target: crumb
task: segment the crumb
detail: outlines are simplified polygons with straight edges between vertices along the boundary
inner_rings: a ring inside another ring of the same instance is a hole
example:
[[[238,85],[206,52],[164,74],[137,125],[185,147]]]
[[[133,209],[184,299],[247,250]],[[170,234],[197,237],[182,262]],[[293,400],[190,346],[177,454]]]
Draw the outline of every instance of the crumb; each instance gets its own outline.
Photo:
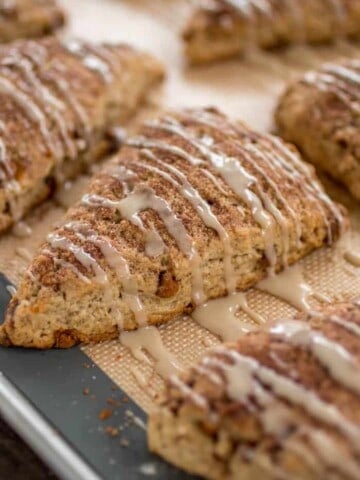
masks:
[[[104,408],[99,414],[99,419],[101,420],[105,420],[111,417],[112,413],[112,410],[107,408]]]
[[[108,435],[112,437],[117,437],[119,435],[119,431],[116,427],[108,426],[107,426],[105,430]]]
[[[108,397],[107,402],[110,405],[115,406],[119,406],[119,402],[115,399],[111,397]]]
[[[83,363],[83,367],[89,369],[90,368],[90,364],[86,363]]]
[[[90,389],[86,387],[86,388],[83,389],[83,395],[89,395],[90,393]]]
[[[118,390],[118,387],[115,385],[114,385],[110,388],[114,391]]]
[[[120,445],[123,447],[128,447],[129,445],[129,441],[127,439],[123,438],[120,441]]]
[[[129,402],[129,398],[126,396],[125,395],[122,399],[123,404],[124,403],[128,403]]]

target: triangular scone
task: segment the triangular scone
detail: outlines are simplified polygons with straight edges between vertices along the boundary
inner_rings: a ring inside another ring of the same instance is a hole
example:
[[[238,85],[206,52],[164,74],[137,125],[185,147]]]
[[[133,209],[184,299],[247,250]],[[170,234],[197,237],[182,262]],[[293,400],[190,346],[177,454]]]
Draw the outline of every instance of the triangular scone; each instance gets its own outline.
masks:
[[[275,116],[280,135],[297,145],[306,156],[307,160],[339,182],[346,186],[356,200],[360,200],[360,141],[359,128],[360,114],[359,107],[360,83],[360,62],[358,58],[337,63],[324,64],[318,71],[311,71],[289,86],[281,97]]]
[[[204,63],[227,58],[244,54],[248,50],[256,48],[267,49],[294,43],[320,43],[332,41],[338,37],[360,37],[360,3],[356,0],[209,0],[193,11],[183,34],[186,55],[191,63]]]
[[[6,229],[19,219],[36,204],[49,196],[57,185],[78,174],[114,147],[114,140],[109,135],[109,129],[123,120],[132,113],[151,87],[163,77],[162,66],[150,56],[124,45],[98,45],[71,40],[62,43],[53,37],[37,41],[20,41],[0,48],[0,232]]]
[[[40,37],[51,33],[61,27],[65,21],[65,16],[63,11],[58,4],[56,0],[2,0],[0,3],[0,42],[6,42],[21,38],[31,38]]]
[[[306,320],[283,322],[271,327],[270,331],[259,331],[245,335],[236,342],[217,347],[205,355],[198,364],[181,377],[170,377],[161,400],[159,409],[151,414],[148,425],[149,449],[184,470],[211,480],[257,480],[293,479],[304,480],[327,480],[332,477],[341,480],[358,480],[360,468],[360,306],[349,304],[333,305],[328,311],[317,312]]]
[[[295,151],[275,137],[259,134],[242,124],[233,122],[214,109],[198,109],[169,114],[145,124],[100,174],[96,175],[82,201],[69,211],[61,227],[51,233],[28,270],[11,302],[1,331],[3,344],[42,348],[70,346],[78,342],[98,341],[117,337],[119,329],[134,329],[141,325],[165,322],[184,312],[188,312],[206,300],[251,287],[265,276],[293,263],[311,251],[337,239],[344,220],[342,210],[327,197],[314,175],[313,168],[304,163]]]

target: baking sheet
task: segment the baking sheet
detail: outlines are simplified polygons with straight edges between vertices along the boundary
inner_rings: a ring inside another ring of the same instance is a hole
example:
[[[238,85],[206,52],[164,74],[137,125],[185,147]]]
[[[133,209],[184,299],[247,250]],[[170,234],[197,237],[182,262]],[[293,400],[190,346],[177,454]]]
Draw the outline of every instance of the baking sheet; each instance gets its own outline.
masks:
[[[87,38],[91,40],[126,41],[151,51],[164,61],[168,70],[168,78],[161,94],[157,94],[129,126],[131,131],[141,119],[153,114],[162,104],[171,107],[215,105],[234,117],[244,120],[259,131],[272,130],[272,111],[279,94],[288,80],[326,61],[360,54],[360,48],[343,44],[315,49],[299,47],[280,52],[265,53],[243,61],[236,60],[189,70],[185,65],[177,32],[188,11],[189,3],[182,0],[61,0],[69,14],[70,23],[66,33]],[[141,419],[145,420],[145,415],[154,405],[154,397],[161,387],[162,381],[155,373],[151,365],[143,365],[116,341],[93,346],[87,346],[66,352],[27,352],[0,349],[0,368],[50,421],[54,423],[68,441],[73,442],[85,460],[92,464],[104,478],[134,478],[143,474],[138,467],[142,464],[153,463],[157,478],[186,478],[172,470],[163,474],[164,464],[147,457],[145,431],[135,436],[133,453],[124,453],[120,443],[122,436],[114,437],[106,433],[106,425],[119,427],[122,422],[111,423],[110,419],[103,422],[98,419],[100,402],[87,419],[101,434],[93,438],[95,451],[87,444],[89,435],[83,423],[83,397],[81,385],[84,372],[83,359],[88,359],[96,372],[89,380],[106,402],[106,391],[114,384],[129,396],[131,404]],[[352,230],[337,247],[316,252],[301,262],[306,280],[318,292],[334,300],[348,299],[357,296],[360,290],[360,270],[346,263],[342,256],[346,249],[360,250],[360,209],[342,189],[325,182],[333,196],[347,205],[351,213]],[[47,232],[60,220],[64,213],[61,197],[57,202],[50,201],[35,210],[26,220],[33,232],[30,237],[20,238],[11,233],[0,238],[0,271],[15,284],[28,263],[28,259],[45,237]],[[189,319],[180,319],[160,328],[161,335],[166,346],[185,365],[189,365],[211,345],[220,341]],[[248,294],[249,303],[257,312],[270,319],[291,315],[295,312],[290,306],[270,296],[252,289]],[[88,180],[84,177],[65,194],[67,201],[79,198]],[[77,415],[68,407],[69,395],[75,395],[80,407]],[[145,389],[134,378],[138,374],[147,381]],[[68,370],[56,370],[56,364],[67,365]],[[67,380],[70,373],[78,379],[71,384]],[[47,396],[47,389],[54,389],[57,395]],[[54,399],[58,395],[62,403],[58,407]],[[138,456],[145,459],[140,463],[133,460]],[[54,376],[50,374],[53,367],[58,373]],[[19,374],[21,365],[25,365],[23,374]]]

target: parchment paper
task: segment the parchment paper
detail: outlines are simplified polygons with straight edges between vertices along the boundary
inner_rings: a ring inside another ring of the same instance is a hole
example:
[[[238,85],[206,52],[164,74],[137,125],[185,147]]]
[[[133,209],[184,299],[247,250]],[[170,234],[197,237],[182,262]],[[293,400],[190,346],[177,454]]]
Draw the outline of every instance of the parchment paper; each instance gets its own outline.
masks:
[[[70,24],[65,34],[88,38],[90,40],[125,41],[151,51],[164,61],[168,70],[168,78],[161,94],[157,94],[129,126],[130,131],[142,118],[154,114],[161,104],[168,107],[203,105],[216,105],[231,116],[244,120],[258,130],[267,131],[272,130],[272,111],[279,94],[288,80],[323,62],[346,56],[360,55],[360,47],[339,45],[314,49],[299,47],[281,52],[266,53],[244,61],[238,59],[201,68],[187,69],[183,58],[179,33],[189,7],[189,2],[178,0],[61,0],[69,15]],[[301,261],[306,279],[315,290],[335,300],[347,299],[360,294],[360,269],[350,265],[342,258],[345,249],[360,250],[360,205],[352,201],[345,191],[326,180],[326,185],[333,196],[344,203],[351,211],[352,231],[335,248],[318,251]],[[162,382],[151,366],[142,364],[133,358],[117,341],[82,347],[88,356],[94,361],[141,406],[147,411],[152,407],[154,395],[158,392]],[[28,261],[27,257],[33,253],[49,231],[63,216],[65,209],[54,201],[49,201],[38,208],[24,220],[32,227],[32,236],[23,238],[17,237],[11,232],[0,238],[0,270],[16,284]],[[189,365],[211,345],[220,341],[189,319],[180,319],[160,328],[166,346],[185,365]],[[281,301],[259,291],[253,290],[248,293],[249,305],[268,319],[275,319],[293,315],[296,310]],[[79,198],[88,180],[83,176],[66,195],[68,201]],[[134,376],[140,373],[146,380],[146,387],[140,385]]]

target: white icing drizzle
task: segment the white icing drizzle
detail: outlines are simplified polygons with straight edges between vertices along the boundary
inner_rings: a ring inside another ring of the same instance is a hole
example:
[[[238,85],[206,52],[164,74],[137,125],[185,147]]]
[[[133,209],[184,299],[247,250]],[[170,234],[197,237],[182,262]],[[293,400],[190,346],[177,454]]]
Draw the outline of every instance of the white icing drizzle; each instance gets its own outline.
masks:
[[[112,74],[111,74],[107,64],[97,57],[89,54],[85,58],[84,56],[83,63],[84,65],[91,70],[98,72],[104,79],[106,83],[110,83],[112,80]]]
[[[77,222],[66,223],[64,228],[73,231],[82,241],[91,243],[97,246],[100,250],[109,267],[114,271],[121,283],[123,288],[122,297],[124,301],[129,307],[132,312],[133,312],[138,325],[143,327],[147,322],[147,316],[139,296],[136,280],[131,273],[128,263],[118,250],[111,244],[110,240],[91,229],[88,225]],[[118,313],[119,329],[123,328],[121,316]]]
[[[77,40],[71,39],[63,42],[63,46],[67,51],[81,59],[83,64],[90,70],[94,71],[100,75],[103,80],[107,83],[111,83],[113,79],[111,65],[108,60],[103,53],[101,55],[99,50],[90,49],[90,46],[84,42]]]
[[[55,265],[56,266],[67,269],[71,270],[76,276],[85,283],[91,283],[89,279],[84,275],[71,263],[57,257],[55,253],[48,249],[43,249],[41,253],[52,258],[53,261]],[[29,275],[32,272],[28,271]]]
[[[136,220],[136,226],[144,233],[146,241],[145,250],[148,256],[155,256],[163,254],[166,250],[166,246],[159,234],[154,228],[147,229],[138,215],[133,215],[133,224]],[[103,207],[110,208],[116,210],[120,212],[119,207],[119,201],[111,200],[95,194],[85,194],[82,200],[82,204],[92,207]],[[126,186],[124,190],[127,195],[131,192],[128,188],[128,184],[125,184]]]
[[[221,346],[214,349],[212,354],[203,358],[196,371],[218,386],[225,385],[229,398],[242,404],[253,413],[258,409],[258,417],[266,433],[276,438],[283,447],[293,452],[307,464],[314,472],[323,473],[321,465],[344,473],[355,480],[358,476],[359,466],[353,457],[339,446],[335,440],[322,430],[305,422],[300,412],[294,411],[289,403],[299,406],[313,418],[341,432],[350,443],[354,451],[360,453],[360,428],[345,418],[337,407],[324,401],[312,391],[308,390],[297,381],[290,379],[263,365],[253,358],[243,355],[228,347]],[[338,376],[341,382],[349,382],[350,373],[345,373],[346,381],[341,376],[341,369],[345,370],[354,368],[346,352],[338,345],[324,338],[322,334],[310,330],[305,322],[294,322],[284,327],[276,326],[272,331],[274,335],[287,336],[284,340],[303,343],[312,350],[314,355],[331,371],[331,375]],[[199,407],[208,411],[213,418],[214,414],[210,409],[206,397],[181,381],[175,382],[172,377],[171,382],[181,393],[184,397],[189,399]],[[291,335],[301,334],[304,336],[295,338]],[[286,363],[283,371],[289,371]],[[254,460],[250,454],[249,461]],[[334,359],[330,353],[335,353]]]
[[[177,376],[172,374],[169,378],[169,383],[179,389],[182,394],[186,397],[190,399],[197,406],[201,409],[208,409],[208,403],[205,397],[194,390],[190,387]]]
[[[258,397],[258,387],[266,387],[270,388],[272,394],[302,408],[312,417],[338,430],[348,439],[355,451],[360,452],[360,429],[354,424],[344,417],[341,412],[336,406],[329,404],[323,400],[313,392],[307,389],[298,383],[261,364],[253,358],[241,354],[234,350],[223,347],[217,347],[214,351],[219,355],[225,357],[233,363],[223,362],[223,370],[227,380],[227,392],[232,399],[242,402],[246,402],[251,395]],[[260,395],[260,402],[264,397]]]
[[[328,243],[332,245],[333,241],[331,227],[324,206],[331,211],[335,218],[338,222],[341,230],[344,224],[344,218],[339,208],[328,196],[322,188],[317,180],[311,173],[310,166],[301,160],[299,156],[289,148],[277,137],[270,135],[262,136],[262,147],[265,148],[267,143],[280,154],[275,156],[275,151],[271,152],[271,157],[274,163],[280,167],[282,167],[284,172],[290,180],[298,179],[298,186],[305,194],[310,196],[316,203],[323,217],[324,223],[328,229]]]
[[[262,193],[261,198],[266,208],[273,216],[280,227],[282,232],[283,254],[283,262],[285,266],[288,265],[288,256],[290,245],[290,229],[287,220],[282,213],[270,199],[268,195]],[[254,161],[253,164],[253,168],[263,176],[276,194],[278,200],[280,200],[284,208],[287,212],[292,220],[295,230],[298,230],[299,223],[296,215],[293,209],[289,206],[287,201],[273,180],[267,175],[265,171],[258,166]],[[251,151],[257,156],[269,163],[265,154],[258,148],[249,142],[246,146],[246,150]],[[297,232],[297,244],[299,245],[299,241],[301,236],[301,232]]]
[[[273,12],[268,0],[222,0],[237,11],[247,20],[246,29],[246,43],[245,48],[250,51],[254,50],[258,45],[258,13],[265,15],[267,19],[271,19]]]
[[[253,48],[257,46],[258,40],[258,34],[257,30],[258,22],[258,17],[257,12],[266,17],[268,21],[274,21],[276,14],[276,9],[269,0],[221,0],[226,4],[232,7],[248,20],[248,48]],[[296,36],[295,40],[299,43],[303,43],[306,39],[306,27],[304,9],[301,1],[297,0],[286,0],[284,3],[288,10],[294,21],[294,27],[296,30]],[[346,9],[341,0],[326,0],[335,15],[337,32],[335,32],[335,36],[341,37],[346,33],[345,29],[347,17]]]
[[[306,311],[310,311],[311,307],[308,301],[313,294],[312,288],[304,281],[302,271],[300,265],[295,265],[289,267],[279,274],[270,276],[259,282],[256,288],[279,298],[287,302],[291,305],[300,310]]]
[[[15,172],[10,162],[10,160],[7,154],[7,150],[6,145],[4,140],[0,138],[0,180],[4,180],[7,178],[11,179],[15,177]],[[4,135],[8,135],[7,129],[5,124],[0,119],[0,134]]]
[[[333,244],[331,226],[324,207],[326,207],[334,216],[342,230],[344,223],[344,218],[339,208],[330,198],[325,192],[316,178],[312,175],[310,166],[301,160],[299,156],[284,144],[280,139],[275,136],[269,135],[263,135],[261,141],[261,146],[266,149],[266,144],[270,145],[274,150],[270,151],[271,158],[274,163],[279,166],[291,181],[295,177],[298,181],[298,186],[303,192],[311,197],[316,202],[323,217],[324,223],[328,229],[328,243]],[[274,154],[279,152],[279,155]]]
[[[208,170],[204,168],[200,170],[202,171],[202,173],[210,179],[210,180],[223,195],[227,197],[229,196],[228,192],[224,189],[220,183],[219,179],[211,172]]]
[[[252,16],[254,9],[257,9],[267,16],[272,16],[273,13],[272,8],[268,0],[222,0],[227,3],[233,7],[238,10],[246,16]]]
[[[61,153],[53,141],[52,136],[48,128],[47,121],[44,113],[32,99],[30,95],[28,95],[9,80],[3,76],[0,76],[0,91],[1,91],[13,98],[26,113],[32,121],[38,124],[40,131],[45,143],[56,159],[60,157]]]
[[[172,173],[178,179],[176,180],[170,175],[159,168],[141,163],[141,167],[147,169],[156,173],[164,178],[181,191],[182,196],[190,202],[206,226],[216,231],[222,241],[224,249],[224,266],[226,286],[229,294],[234,293],[236,289],[236,278],[232,264],[232,249],[229,236],[225,228],[213,213],[208,203],[203,199],[198,191],[190,184],[185,175],[173,165],[167,164],[159,159],[150,150],[143,150],[142,153],[149,159],[157,163],[162,167]]]
[[[13,54],[15,55],[10,55],[1,61],[1,67],[8,67],[14,69],[18,69],[22,74],[24,76],[25,84],[41,106],[43,110],[52,120],[57,127],[63,141],[64,149],[62,156],[66,153],[70,158],[75,159],[77,152],[76,145],[69,133],[63,114],[65,107],[63,103],[50,91],[36,74],[31,61],[27,58],[19,54]]]
[[[82,127],[85,137],[89,138],[92,128],[91,128],[89,116],[85,109],[77,99],[71,90],[69,82],[66,79],[62,78],[55,74],[51,74],[51,72],[46,72],[46,76],[52,81],[57,89],[61,94],[64,100],[69,106]],[[62,67],[60,63],[59,70],[62,70]]]
[[[273,335],[285,341],[301,346],[307,347],[317,359],[329,372],[332,377],[347,388],[359,394],[360,394],[360,370],[359,366],[351,354],[341,345],[329,339],[321,333],[310,328],[309,324],[298,321],[291,321],[287,322],[282,322],[269,330]]]
[[[330,92],[337,96],[350,110],[358,113],[360,109],[358,102],[359,95],[356,89],[352,89],[351,86],[356,75],[352,73],[350,75],[351,70],[345,73],[344,67],[337,68],[338,66],[329,65],[326,69],[326,67],[321,71],[316,72],[312,71],[308,72],[303,78],[303,83],[314,86],[319,90],[325,92]]]
[[[131,374],[132,374],[137,382],[141,388],[145,390],[146,387],[148,387],[148,382],[142,372],[137,368],[133,366],[131,366],[130,369]]]
[[[63,100],[69,107],[79,122],[83,129],[85,137],[89,137],[91,130],[89,117],[85,110],[71,90],[70,86],[67,80],[63,77],[69,74],[63,64],[56,59],[52,59],[52,69],[42,70],[42,77],[53,84],[61,95]],[[46,48],[37,42],[29,41],[23,48],[23,55],[33,64],[39,69],[48,61],[48,54]]]
[[[350,332],[360,337],[360,325],[356,324],[356,323],[349,320],[345,320],[340,317],[336,315],[330,315],[327,320],[338,325],[344,328]]]
[[[207,143],[195,138],[185,130],[183,126],[170,117],[162,121],[154,121],[146,125],[163,130],[179,136],[184,139],[197,149],[201,155],[207,159],[214,168],[230,187],[250,209],[256,222],[261,226],[265,244],[265,252],[272,272],[276,263],[275,238],[275,225],[274,218],[263,205],[262,198],[266,198],[268,206],[275,207],[271,200],[260,187],[257,178],[250,173],[248,171],[237,158],[227,156],[217,152],[209,147]],[[138,139],[137,143],[131,143],[132,145],[145,148],[157,148],[177,155],[194,165],[200,165],[205,163],[203,160],[193,156],[178,147],[175,148],[161,142],[149,141]],[[259,195],[252,190],[253,187],[260,191]]]
[[[122,165],[112,164],[106,168],[105,173],[119,181],[124,191],[125,195],[127,195],[133,190],[137,177],[136,173]]]
[[[360,267],[360,254],[355,252],[350,251],[346,251],[344,254],[344,258],[347,262],[356,267]]]
[[[238,121],[236,129],[231,125],[226,126],[227,132],[233,139],[236,143],[236,145],[246,157],[253,167],[266,181],[271,187],[276,195],[277,201],[282,204],[283,208],[286,210],[294,225],[297,236],[297,246],[301,245],[301,226],[296,215],[294,210],[289,206],[288,202],[276,184],[260,166],[249,157],[248,153],[250,152],[266,163],[268,167],[273,170],[274,162],[284,174],[291,178],[288,171],[288,167],[282,161],[278,160],[273,149],[267,149],[267,136],[259,137],[259,145],[250,141],[245,141],[242,145],[239,141],[239,132],[241,132],[241,127]],[[284,265],[287,265],[287,255],[290,241],[289,234],[290,234],[286,220],[281,212],[264,192],[260,192],[262,201],[281,227],[284,250]],[[216,129],[221,127],[204,111],[197,114],[197,121],[211,128]],[[251,133],[243,124],[243,133]],[[279,178],[280,183],[283,180]]]
[[[166,378],[175,373],[181,372],[184,369],[174,355],[167,350],[163,342],[158,328],[153,326],[147,326],[132,332],[122,332],[120,335],[120,340],[123,345],[130,349],[133,356],[141,362],[150,363],[149,359],[144,352],[145,351],[155,360],[154,367],[155,371],[162,377]]]
[[[195,138],[186,131],[184,127],[173,119],[168,118],[162,121],[154,121],[147,123],[148,127],[164,130],[181,137],[197,149],[201,155],[207,159],[228,184],[250,207],[257,222],[261,225],[265,237],[266,251],[270,266],[270,273],[272,274],[276,263],[275,242],[275,219],[282,231],[284,250],[284,264],[287,265],[287,255],[289,250],[290,234],[287,220],[265,192],[261,191],[256,177],[249,173],[237,159],[229,158],[218,153],[209,147],[214,143],[211,137],[200,140]],[[202,159],[188,153],[180,147],[170,145],[164,142],[139,137],[129,141],[128,144],[141,149],[148,158],[169,170],[181,180],[182,186],[166,172],[155,167],[140,165],[144,168],[155,171],[182,190],[182,194],[186,197],[189,193],[188,189],[184,191],[183,178],[179,178],[179,171],[175,167],[167,168],[166,163],[157,158],[152,149],[158,149],[176,155],[194,165],[200,166],[205,163]],[[303,175],[309,182],[308,192],[318,201],[319,205],[323,203],[332,210],[339,222],[343,221],[341,214],[324,193],[311,176],[309,170],[301,165],[301,161],[275,139],[270,138],[266,140],[279,150],[285,155],[289,165],[285,165],[284,159],[278,160],[278,165],[290,176],[295,169],[298,176]],[[300,245],[301,227],[298,222],[294,211],[288,206],[285,198],[273,180],[270,185],[276,194],[278,201],[282,203],[297,230],[297,244]],[[242,153],[248,154],[249,150],[264,161],[270,166],[274,156],[274,151],[270,157],[268,150],[265,154],[250,142],[244,148],[241,144]],[[308,309],[307,296],[311,293],[315,295],[304,282],[299,282],[297,305],[304,309]],[[214,128],[218,127],[206,118],[206,113],[200,112],[196,120]],[[257,164],[253,166],[260,175],[266,176],[264,171]],[[329,225],[325,211],[322,206],[322,212],[325,222]],[[259,196],[249,189],[254,186],[259,191]],[[209,225],[208,218],[200,214],[205,224]],[[192,202],[199,214],[199,205]],[[329,240],[331,241],[331,231],[329,226]],[[226,276],[228,279],[230,270],[228,267]],[[230,293],[235,290],[227,288]],[[216,230],[220,236],[218,225]],[[227,265],[231,265],[231,258]]]
[[[326,464],[330,466],[335,466],[333,462],[326,458],[325,446],[317,442],[322,432],[315,428],[306,425],[290,407],[277,401],[271,391],[266,390],[265,386],[255,380],[252,372],[246,368],[241,372],[231,367],[218,358],[210,357],[205,357],[200,365],[201,369],[196,369],[217,385],[219,379],[223,378],[212,369],[225,373],[228,393],[233,400],[240,401],[252,412],[254,407],[251,399],[255,399],[260,408],[259,417],[265,432],[276,438],[280,443],[300,457],[304,461],[314,470],[318,471],[320,466],[318,458],[314,457],[314,452],[310,451],[306,445],[309,441]],[[354,473],[357,469],[356,463],[340,451],[335,458],[339,460],[336,465],[337,468],[355,478]],[[288,437],[289,432],[296,425],[301,435],[307,437],[306,443],[302,440],[293,436]],[[326,446],[334,448],[336,444],[330,437]],[[181,392],[191,398],[187,391]]]
[[[304,76],[303,82],[310,84],[320,90],[332,92],[335,95],[352,111],[359,114],[360,110],[359,102],[360,96],[359,92],[360,78],[360,74],[354,69],[359,67],[359,64],[357,60],[353,60],[347,65],[327,64],[323,66],[321,70],[309,73]]]
[[[33,257],[29,250],[28,250],[25,248],[21,247],[17,247],[15,251],[18,256],[25,260],[29,262],[31,261]]]
[[[152,209],[156,211],[165,225],[169,233],[174,239],[182,253],[189,258],[192,269],[193,280],[192,285],[192,289],[194,304],[199,305],[205,301],[205,296],[203,290],[203,285],[201,267],[201,260],[196,250],[195,244],[179,217],[175,214],[166,200],[155,193],[153,189],[145,185],[138,185],[135,189],[130,192],[126,197],[120,200],[116,201],[93,195],[88,195],[83,198],[83,203],[87,205],[96,205],[115,209],[120,212],[123,218],[128,220],[144,231],[145,228],[138,214],[142,211],[148,209]],[[151,243],[155,241],[158,243],[159,238],[150,233],[151,236],[146,239]],[[155,248],[158,249],[158,244]]]
[[[95,281],[101,285],[106,286],[108,285],[108,278],[105,271],[101,267],[95,259],[82,247],[74,243],[69,239],[55,232],[48,235],[47,239],[49,243],[52,248],[71,252],[79,263],[87,269],[91,269],[95,276]]]
[[[314,430],[308,434],[308,438],[312,447],[314,447],[321,459],[328,467],[336,469],[336,470],[344,473],[355,480],[358,478],[359,470],[359,465],[350,457],[345,455],[337,443],[324,432],[320,430]]]
[[[202,282],[201,260],[196,250],[195,243],[189,235],[184,225],[180,219],[173,211],[167,201],[163,198],[157,195],[151,188],[144,186],[143,188],[138,187],[125,198],[118,203],[117,207],[123,217],[127,219],[136,225],[139,225],[139,220],[138,213],[143,210],[150,208],[156,211],[167,228],[168,231],[175,240],[180,250],[189,258],[193,274],[193,299],[196,305],[202,304],[205,299]]]
[[[264,323],[264,319],[248,307],[246,297],[244,293],[235,293],[226,297],[212,300],[196,309],[192,314],[192,318],[199,324],[225,341],[231,341],[236,339],[245,333],[256,329],[254,324],[240,320],[237,315],[240,309],[246,312],[255,323],[260,324]]]
[[[32,230],[30,226],[23,221],[19,221],[13,226],[12,231],[12,233],[17,237],[21,238],[30,237],[32,234]]]

